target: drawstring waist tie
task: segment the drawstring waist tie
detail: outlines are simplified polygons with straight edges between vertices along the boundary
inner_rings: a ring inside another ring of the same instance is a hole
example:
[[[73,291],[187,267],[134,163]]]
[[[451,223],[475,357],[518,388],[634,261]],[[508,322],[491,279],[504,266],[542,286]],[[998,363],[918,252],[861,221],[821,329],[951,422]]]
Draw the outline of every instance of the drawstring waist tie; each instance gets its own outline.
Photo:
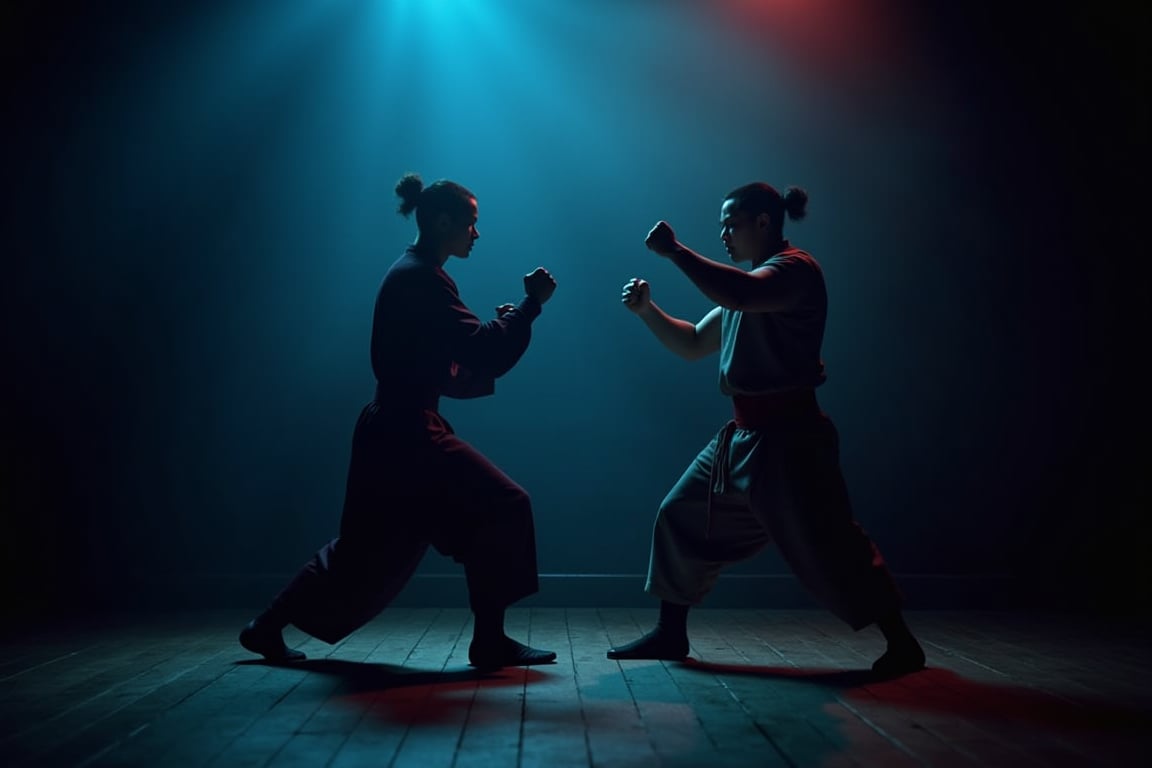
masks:
[[[726,493],[730,483],[729,460],[731,442],[736,429],[768,429],[805,420],[820,414],[814,390],[804,389],[761,395],[733,395],[733,417],[717,433],[717,445],[709,476],[709,490],[706,507],[705,538],[710,538],[713,498]]]

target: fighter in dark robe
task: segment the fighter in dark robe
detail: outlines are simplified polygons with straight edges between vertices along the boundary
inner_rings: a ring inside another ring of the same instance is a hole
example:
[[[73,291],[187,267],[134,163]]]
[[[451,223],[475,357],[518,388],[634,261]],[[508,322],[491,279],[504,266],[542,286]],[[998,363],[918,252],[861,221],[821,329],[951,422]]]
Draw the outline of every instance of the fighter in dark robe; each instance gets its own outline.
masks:
[[[455,182],[440,180],[425,188],[419,176],[408,174],[397,184],[401,215],[416,213],[418,237],[385,274],[376,300],[371,339],[371,361],[377,384],[374,399],[364,407],[355,427],[339,536],[323,546],[263,611],[242,630],[239,641],[247,649],[277,662],[304,659],[304,654],[285,645],[281,630],[290,624],[330,644],[339,641],[379,614],[406,584],[429,546],[463,564],[475,623],[468,660],[479,668],[549,663],[557,654],[529,647],[504,635],[505,607],[539,590],[533,516],[529,494],[454,432],[438,410],[440,396],[471,398],[494,393],[494,381],[515,366],[529,345],[532,323],[555,290],[555,280],[541,267],[524,278],[525,297],[516,305],[501,305],[495,319],[482,323],[460,299],[455,283],[443,269],[448,257],[467,258],[478,236],[476,197]]]

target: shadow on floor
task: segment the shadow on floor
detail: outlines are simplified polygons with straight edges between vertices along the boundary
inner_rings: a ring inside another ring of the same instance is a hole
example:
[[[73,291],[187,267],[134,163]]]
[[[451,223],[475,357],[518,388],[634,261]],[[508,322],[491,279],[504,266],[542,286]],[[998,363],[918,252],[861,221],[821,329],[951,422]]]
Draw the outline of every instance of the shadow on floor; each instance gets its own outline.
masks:
[[[423,670],[382,663],[359,662],[327,658],[323,659],[310,659],[293,663],[275,663],[262,660],[240,660],[237,665],[271,666],[339,677],[342,686],[351,691],[382,690],[393,688],[435,684],[468,683],[479,681],[490,681],[498,684],[506,680],[506,670],[484,671],[469,667],[443,670]]]
[[[291,664],[276,664],[260,660],[240,660],[237,665],[270,666],[312,674],[331,676],[337,678],[335,697],[341,704],[362,708],[381,720],[421,725],[455,721],[465,709],[471,719],[489,719],[494,709],[504,709],[503,700],[507,701],[509,713],[518,722],[523,688],[548,677],[540,668],[511,667],[493,671],[484,671],[469,667],[425,670],[380,663],[357,662],[338,659],[309,659]],[[522,689],[501,697],[477,696],[478,690],[516,688]]]

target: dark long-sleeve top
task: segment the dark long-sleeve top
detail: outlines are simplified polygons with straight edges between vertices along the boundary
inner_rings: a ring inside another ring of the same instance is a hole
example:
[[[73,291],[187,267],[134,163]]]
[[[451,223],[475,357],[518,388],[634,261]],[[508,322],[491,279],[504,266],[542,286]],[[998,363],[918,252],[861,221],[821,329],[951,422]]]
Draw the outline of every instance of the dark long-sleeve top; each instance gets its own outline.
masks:
[[[459,398],[478,397],[494,393],[494,380],[509,371],[525,353],[531,337],[531,322],[541,313],[540,303],[527,296],[513,309],[498,318],[483,323],[461,300],[455,282],[431,257],[412,246],[387,270],[376,299],[371,339],[371,363],[377,381],[376,402],[385,407],[436,409],[440,395]]]

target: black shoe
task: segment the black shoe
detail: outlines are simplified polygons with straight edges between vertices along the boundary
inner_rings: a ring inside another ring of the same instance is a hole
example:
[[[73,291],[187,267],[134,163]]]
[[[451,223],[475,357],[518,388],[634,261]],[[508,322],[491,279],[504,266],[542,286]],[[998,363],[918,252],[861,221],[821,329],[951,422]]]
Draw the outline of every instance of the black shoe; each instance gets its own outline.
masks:
[[[483,644],[473,640],[469,648],[469,664],[479,669],[490,670],[505,667],[538,665],[553,663],[557,657],[555,652],[532,648],[505,636],[499,641],[492,645]]]
[[[886,679],[895,678],[924,669],[926,660],[924,652],[917,642],[912,645],[897,648],[891,647],[879,658],[872,664],[872,672],[878,677]]]
[[[609,649],[606,658],[622,660],[668,660],[679,661],[687,657],[689,652],[689,644],[686,636],[670,634],[657,629],[630,643]]]
[[[248,623],[239,636],[239,642],[246,649],[252,652],[263,656],[267,660],[275,662],[295,662],[304,660],[306,656],[303,652],[288,648],[284,642],[281,630],[261,625],[254,619]]]

